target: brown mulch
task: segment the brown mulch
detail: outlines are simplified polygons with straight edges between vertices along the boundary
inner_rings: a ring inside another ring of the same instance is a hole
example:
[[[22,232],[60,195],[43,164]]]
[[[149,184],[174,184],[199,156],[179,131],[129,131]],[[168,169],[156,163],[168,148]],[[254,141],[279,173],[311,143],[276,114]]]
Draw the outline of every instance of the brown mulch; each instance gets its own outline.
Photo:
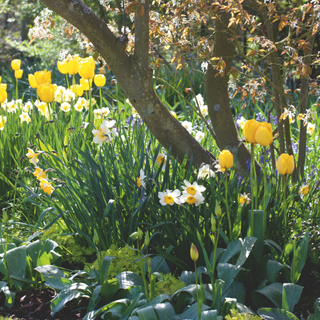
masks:
[[[0,316],[8,316],[13,318],[11,319],[38,320],[51,320],[56,319],[67,320],[81,320],[85,316],[86,312],[86,308],[75,310],[82,307],[86,307],[88,301],[83,301],[82,303],[71,305],[69,304],[60,311],[53,316],[55,317],[51,317],[50,302],[56,295],[55,291],[49,288],[44,288],[41,290],[35,289],[24,291],[17,292],[14,304],[10,309],[4,310],[0,310]],[[4,306],[5,302],[4,295],[0,295],[0,306]]]

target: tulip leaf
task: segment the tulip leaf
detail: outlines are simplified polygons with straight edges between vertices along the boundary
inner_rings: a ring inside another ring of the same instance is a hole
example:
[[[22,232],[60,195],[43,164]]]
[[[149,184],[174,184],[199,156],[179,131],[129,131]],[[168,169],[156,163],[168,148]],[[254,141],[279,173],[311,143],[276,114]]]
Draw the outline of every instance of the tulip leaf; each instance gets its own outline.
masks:
[[[294,307],[299,300],[303,289],[303,287],[295,284],[289,283],[285,283],[283,284],[282,303],[282,308],[291,312],[293,311]]]
[[[269,282],[272,283],[276,282],[276,279],[279,272],[282,268],[283,266],[280,262],[272,260],[268,260],[266,269],[267,273],[267,277]]]
[[[259,308],[261,309],[257,310],[258,315],[264,319],[283,320],[298,320],[298,318],[290,312],[286,310],[275,308]]]

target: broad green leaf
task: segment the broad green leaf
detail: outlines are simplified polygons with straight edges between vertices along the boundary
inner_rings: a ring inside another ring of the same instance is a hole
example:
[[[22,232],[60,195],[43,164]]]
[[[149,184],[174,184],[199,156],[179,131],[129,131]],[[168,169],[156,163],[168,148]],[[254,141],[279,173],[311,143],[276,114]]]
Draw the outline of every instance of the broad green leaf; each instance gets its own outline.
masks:
[[[198,303],[194,303],[182,313],[172,317],[168,320],[189,319],[198,319]],[[203,305],[201,311],[202,312],[207,310],[210,308],[206,305]]]
[[[206,310],[201,312],[201,318],[199,319],[204,320],[215,320],[219,319],[217,317],[217,310]]]
[[[266,269],[267,273],[267,277],[269,282],[272,283],[276,282],[276,279],[279,272],[282,268],[283,266],[280,262],[273,260],[268,260]]]
[[[225,298],[222,307],[222,316],[224,317],[230,314],[231,309],[236,309],[236,307],[237,299],[233,298]]]
[[[303,288],[304,287],[295,284],[289,283],[284,283],[283,285],[282,304],[282,309],[292,312],[294,308],[294,307],[298,302],[300,298]]]
[[[259,308],[261,309],[257,310],[258,315],[264,319],[281,320],[297,320],[299,319],[290,312],[289,311],[275,308]]]
[[[159,318],[159,320],[166,320],[175,315],[175,311],[173,307],[170,302],[166,302],[164,303],[160,303],[155,305],[154,308]]]
[[[236,302],[245,303],[246,295],[246,290],[244,285],[242,282],[234,281],[230,286],[227,291],[224,295],[223,298],[227,297],[230,298],[234,298],[238,301]]]
[[[224,281],[225,283],[224,288],[224,292],[227,290],[238,274],[243,268],[239,267],[240,266],[237,267],[234,265],[227,263],[218,263],[217,267],[218,277],[220,279]]]
[[[17,276],[15,277],[21,278],[25,278],[26,276],[26,265],[27,251],[25,246],[21,246],[23,247],[18,247],[7,251],[6,257],[7,267],[10,275]],[[16,288],[20,291],[21,291],[24,285],[24,283],[20,281],[16,280],[12,280]]]
[[[317,298],[317,299],[314,304],[315,317],[316,319],[320,319],[320,298]]]
[[[126,271],[119,274],[115,277],[119,282],[121,290],[122,289],[126,289],[135,285],[136,286],[144,286],[143,281],[141,277],[135,273],[130,271]]]
[[[219,262],[220,263],[224,263],[228,262],[231,258],[241,251],[242,245],[242,240],[240,239],[238,239],[230,243],[229,244],[222,256]]]
[[[161,294],[150,301],[144,305],[143,305],[142,309],[143,308],[151,306],[153,307],[159,304],[165,302],[163,301],[168,301],[170,300],[170,296],[166,294]],[[132,313],[132,315],[135,315],[137,311],[140,311],[138,310],[142,308],[141,307],[137,307],[139,308],[134,309]]]
[[[139,318],[139,319],[144,320],[158,320],[157,314],[152,306],[147,306],[149,307],[142,308],[137,311]]]
[[[283,285],[280,283],[275,282],[259,290],[254,290],[251,295],[252,295],[252,299],[256,305],[257,307],[261,307],[260,303],[258,301],[257,293],[262,295],[269,299],[276,307],[280,309],[282,304],[282,293]]]
[[[66,275],[58,268],[54,266],[50,265],[43,265],[35,268],[34,269],[45,276],[46,277],[67,278],[66,277]]]
[[[181,273],[180,280],[180,281],[185,283],[187,285],[191,284],[195,284],[195,272],[191,271],[184,271]],[[206,267],[198,267],[197,270],[197,275],[199,279],[201,273],[203,273],[209,275],[209,273]]]
[[[87,310],[89,312],[94,311],[97,305],[101,299],[100,292],[101,288],[101,285],[98,285],[94,290],[88,305]]]
[[[236,217],[234,222],[233,225],[231,237],[231,240],[236,239],[238,239],[240,235],[241,231],[241,227],[242,221],[241,222],[242,214],[242,208],[240,205],[238,208]]]
[[[105,280],[101,287],[100,292],[100,294],[104,300],[105,303],[107,303],[111,302],[112,297],[116,294],[120,287],[118,280],[115,278],[109,280]]]
[[[257,238],[253,237],[245,237],[244,242],[243,240],[242,246],[239,257],[238,258],[236,262],[236,266],[242,266],[245,262],[246,260],[249,256],[253,247],[257,240]]]
[[[126,320],[130,315],[135,308],[138,302],[144,294],[142,293],[140,293],[132,302],[130,306],[128,307],[119,320]]]

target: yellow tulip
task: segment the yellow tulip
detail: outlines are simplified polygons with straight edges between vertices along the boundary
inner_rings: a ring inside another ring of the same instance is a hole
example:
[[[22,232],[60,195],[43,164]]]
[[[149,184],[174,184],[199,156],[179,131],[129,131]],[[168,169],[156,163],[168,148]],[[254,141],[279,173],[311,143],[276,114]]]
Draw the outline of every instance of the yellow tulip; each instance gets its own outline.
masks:
[[[57,65],[59,72],[63,74],[67,74],[68,72],[68,61],[66,60],[62,60],[64,61],[57,61]]]
[[[80,83],[82,86],[84,91],[88,91],[92,85],[92,79],[86,79],[82,78],[80,79]],[[89,87],[89,83],[90,81],[90,85]]]
[[[233,165],[233,157],[232,153],[228,150],[224,150],[220,153],[219,158],[219,164],[222,172],[223,172],[228,169],[232,167]]]
[[[6,90],[4,90],[1,86],[0,88],[0,103],[3,103],[7,98],[7,94]]]
[[[94,78],[94,82],[97,87],[103,87],[106,83],[106,77],[102,74],[98,74],[100,75],[96,75]]]
[[[16,79],[21,79],[23,74],[23,70],[21,69],[17,70],[16,69],[14,75]]]
[[[70,87],[70,90],[76,94],[76,95],[80,97],[81,96],[82,96],[84,91],[82,85],[78,85],[79,84],[75,85],[71,85]]]
[[[261,124],[254,119],[250,120],[247,120],[245,124],[243,130],[245,138],[245,141],[251,143],[256,143],[255,136],[256,132],[260,125]]]
[[[7,89],[7,84],[1,84],[0,82],[0,88],[1,88],[6,91]]]
[[[21,60],[17,59],[11,61],[11,66],[14,71],[19,70],[21,67]]]
[[[289,155],[284,153],[280,155],[277,162],[276,167],[279,173],[279,174],[283,175],[290,174],[293,172],[294,168],[294,157],[291,155]]]
[[[271,124],[266,122],[262,122],[258,128],[255,134],[255,138],[256,142],[265,147],[270,145],[273,141],[272,129]]]
[[[49,84],[42,84],[37,87],[37,91],[40,99],[42,102],[49,103],[53,101],[54,100],[55,92],[55,88],[53,85]]]
[[[2,80],[2,79],[1,75],[0,78],[0,84]]]
[[[68,61],[67,66],[68,73],[71,75],[76,75],[74,74],[78,73],[79,67],[78,61],[76,59],[72,59]]]
[[[41,71],[35,72],[34,76],[38,86],[42,84],[51,84],[51,73],[52,72],[44,70],[46,71]]]
[[[199,257],[199,254],[197,249],[195,245],[192,242],[190,250],[190,256],[193,261],[197,261]]]
[[[33,88],[37,88],[38,84],[34,75],[33,74],[29,74],[28,76],[28,80],[31,87]]]
[[[91,57],[83,59],[82,59],[80,63],[79,64],[79,71],[78,71],[81,77],[85,79],[91,79],[94,77],[95,65],[94,59]]]

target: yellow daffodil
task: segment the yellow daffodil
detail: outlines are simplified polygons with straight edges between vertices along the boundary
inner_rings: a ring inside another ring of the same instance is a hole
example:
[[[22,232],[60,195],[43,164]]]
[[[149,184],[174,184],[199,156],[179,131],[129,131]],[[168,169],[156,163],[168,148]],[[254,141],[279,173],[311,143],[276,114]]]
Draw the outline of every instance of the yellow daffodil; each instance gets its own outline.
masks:
[[[37,177],[38,180],[41,181],[41,179],[45,179],[47,178],[46,175],[45,171],[44,171],[40,168],[38,166],[33,174],[36,178]]]
[[[52,182],[50,183],[45,179],[42,178],[40,181],[40,187],[43,191],[49,195],[51,195],[54,190],[53,185],[52,187]]]
[[[40,153],[35,153],[32,149],[28,148],[27,151],[28,149],[28,153],[26,155],[29,159],[29,160],[32,164],[37,165],[35,164],[39,161],[38,159],[38,155],[39,157]]]

